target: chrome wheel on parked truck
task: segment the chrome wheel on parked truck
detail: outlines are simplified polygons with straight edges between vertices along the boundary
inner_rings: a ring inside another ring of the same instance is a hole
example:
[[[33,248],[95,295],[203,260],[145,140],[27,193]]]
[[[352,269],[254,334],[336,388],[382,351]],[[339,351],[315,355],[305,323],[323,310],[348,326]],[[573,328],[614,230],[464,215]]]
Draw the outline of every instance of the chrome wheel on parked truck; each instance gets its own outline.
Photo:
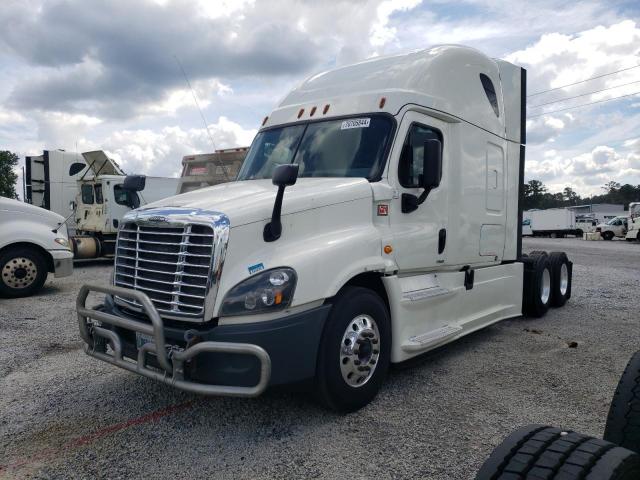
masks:
[[[368,404],[376,395],[386,375],[390,360],[391,336],[389,313],[386,305],[374,291],[360,287],[346,287],[336,298],[328,318],[321,341],[317,364],[316,387],[320,399],[325,405],[334,410],[344,412],[354,411]]]
[[[44,285],[48,273],[45,259],[39,252],[31,248],[25,247],[14,247],[6,250],[0,254],[0,296],[9,297],[21,297],[28,296],[36,292]]]
[[[357,316],[349,323],[343,336],[340,354],[340,364],[343,380],[349,385],[353,387],[359,387],[365,385],[372,377],[376,369],[380,351],[380,336],[376,322],[371,316],[362,314]]]

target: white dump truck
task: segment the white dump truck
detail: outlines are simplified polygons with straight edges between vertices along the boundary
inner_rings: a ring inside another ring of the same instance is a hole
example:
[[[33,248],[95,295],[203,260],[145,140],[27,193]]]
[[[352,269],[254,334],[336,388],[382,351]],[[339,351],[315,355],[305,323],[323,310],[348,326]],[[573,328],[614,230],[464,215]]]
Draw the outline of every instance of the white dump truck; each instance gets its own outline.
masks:
[[[525,142],[526,72],[522,68],[462,46],[438,46],[426,50],[370,60],[314,75],[288,94],[263,123],[235,181],[168,198],[126,214],[119,228],[112,286],[83,285],[77,299],[78,326],[88,355],[187,391],[215,395],[258,396],[270,385],[309,381],[324,404],[339,411],[353,411],[373,400],[391,363],[402,362],[496,322],[525,314],[542,316],[550,306],[562,306],[571,295],[571,263],[564,253],[522,255],[521,237]],[[105,293],[104,303],[93,308],[86,304],[89,292]]]
[[[640,241],[640,202],[631,202],[629,205],[629,211],[628,230],[625,236],[626,240],[631,241],[635,240]]]
[[[67,230],[63,217],[46,209],[4,197],[0,197],[0,297],[23,297],[31,295],[41,289],[47,278],[49,272],[54,273],[55,277],[70,276],[73,270],[73,259]]]

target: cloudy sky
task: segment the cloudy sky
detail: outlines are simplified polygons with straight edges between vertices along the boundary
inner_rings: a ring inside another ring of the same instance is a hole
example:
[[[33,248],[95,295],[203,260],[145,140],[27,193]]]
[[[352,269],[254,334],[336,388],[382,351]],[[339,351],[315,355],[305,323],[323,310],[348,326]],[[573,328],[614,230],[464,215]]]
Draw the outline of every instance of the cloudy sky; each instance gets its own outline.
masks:
[[[55,148],[82,151],[104,149],[120,162],[127,172],[177,176],[183,154],[211,151],[212,146],[179,66],[178,60],[191,80],[218,148],[249,145],[260,122],[290,89],[314,72],[375,56],[416,49],[442,43],[457,43],[475,47],[492,56],[507,59],[528,69],[530,94],[603,75],[593,80],[529,97],[527,178],[540,179],[554,191],[569,185],[582,194],[598,193],[607,180],[640,185],[640,66],[640,44],[640,4],[636,1],[563,1],[469,0],[458,2],[418,0],[272,1],[256,0],[0,0],[0,147],[24,156]],[[579,108],[570,107],[624,97]]]

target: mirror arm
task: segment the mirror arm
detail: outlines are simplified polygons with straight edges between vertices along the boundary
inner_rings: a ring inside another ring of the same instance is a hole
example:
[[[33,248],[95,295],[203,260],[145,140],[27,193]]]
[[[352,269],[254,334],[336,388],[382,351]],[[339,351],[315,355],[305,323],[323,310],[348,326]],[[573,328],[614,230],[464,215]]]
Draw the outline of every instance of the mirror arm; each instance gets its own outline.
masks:
[[[265,225],[263,232],[263,237],[265,242],[272,242],[280,238],[282,232],[281,215],[281,211],[285,186],[286,185],[279,185],[270,222]]]
[[[417,204],[420,205],[425,201],[428,195],[432,189],[430,186],[429,188],[425,188],[421,195],[419,196],[417,200]]]

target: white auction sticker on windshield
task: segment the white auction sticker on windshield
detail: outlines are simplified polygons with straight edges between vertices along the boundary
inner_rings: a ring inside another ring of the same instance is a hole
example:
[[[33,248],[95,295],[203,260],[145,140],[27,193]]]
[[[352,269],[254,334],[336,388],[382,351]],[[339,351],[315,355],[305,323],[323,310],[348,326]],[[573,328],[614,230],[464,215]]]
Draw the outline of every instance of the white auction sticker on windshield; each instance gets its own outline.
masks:
[[[365,128],[369,127],[370,123],[370,118],[361,118],[357,119],[352,119],[343,121],[341,125],[341,130],[357,128]]]

